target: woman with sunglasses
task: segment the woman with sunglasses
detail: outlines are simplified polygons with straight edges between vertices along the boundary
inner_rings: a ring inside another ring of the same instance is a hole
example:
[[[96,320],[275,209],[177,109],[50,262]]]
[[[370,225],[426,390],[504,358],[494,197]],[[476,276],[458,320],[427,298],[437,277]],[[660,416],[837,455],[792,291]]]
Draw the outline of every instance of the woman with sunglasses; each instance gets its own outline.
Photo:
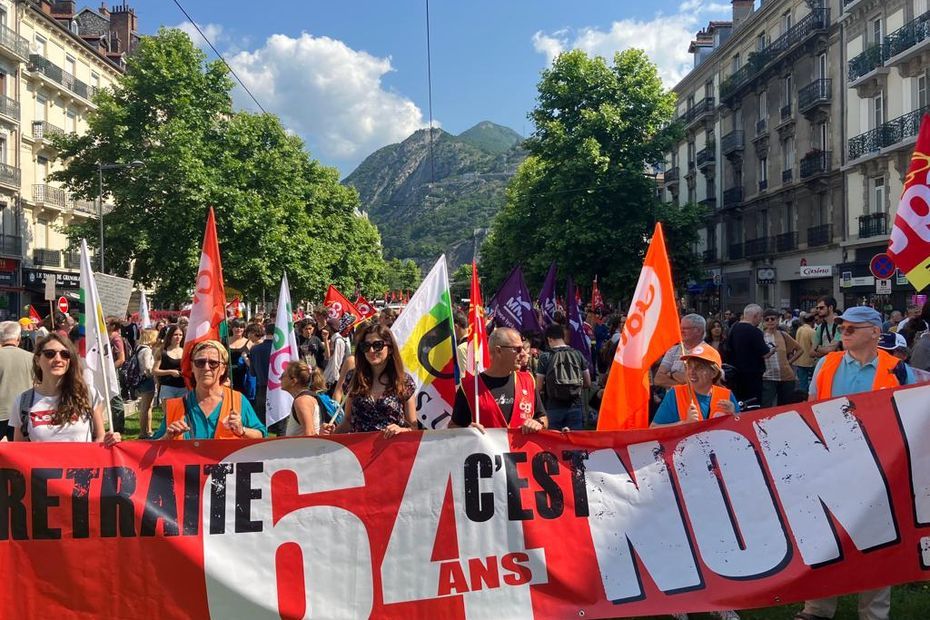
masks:
[[[775,353],[765,359],[765,370],[763,376],[762,400],[761,404],[763,408],[790,403],[797,384],[795,373],[792,365],[802,355],[803,351],[798,342],[779,328],[780,313],[773,309],[766,309],[763,314],[763,334],[766,344]]]
[[[226,385],[229,373],[229,359],[227,349],[220,343],[212,339],[197,343],[193,348],[191,354],[194,389],[187,392],[185,396],[167,399],[163,402],[165,417],[152,439],[227,439],[248,438],[253,439],[265,437],[267,432],[247,399],[240,393]]]
[[[120,441],[119,433],[104,431],[104,402],[88,387],[83,378],[80,364],[73,343],[55,332],[38,341],[33,357],[34,387],[17,396],[11,406],[10,424],[14,429],[14,441],[51,442],[101,442],[107,445],[112,445]]]
[[[415,429],[417,425],[413,395],[416,388],[411,378],[406,374],[401,356],[390,328],[380,324],[369,324],[361,330],[355,354],[355,371],[348,389],[344,420],[335,430],[331,424],[324,425],[324,433],[333,430],[338,433],[381,431],[388,437]]]

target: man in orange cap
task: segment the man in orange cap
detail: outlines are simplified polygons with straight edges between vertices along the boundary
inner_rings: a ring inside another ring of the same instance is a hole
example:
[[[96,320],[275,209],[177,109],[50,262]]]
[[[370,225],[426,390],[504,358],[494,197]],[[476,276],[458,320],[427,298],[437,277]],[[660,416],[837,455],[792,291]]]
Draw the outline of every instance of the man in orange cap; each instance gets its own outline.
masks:
[[[665,425],[701,421],[717,415],[727,415],[735,413],[739,408],[738,402],[730,390],[719,385],[722,374],[722,363],[719,351],[706,344],[700,344],[693,348],[686,354],[681,356],[681,360],[686,363],[687,385],[677,385],[671,390],[667,392],[654,417],[653,425]]]

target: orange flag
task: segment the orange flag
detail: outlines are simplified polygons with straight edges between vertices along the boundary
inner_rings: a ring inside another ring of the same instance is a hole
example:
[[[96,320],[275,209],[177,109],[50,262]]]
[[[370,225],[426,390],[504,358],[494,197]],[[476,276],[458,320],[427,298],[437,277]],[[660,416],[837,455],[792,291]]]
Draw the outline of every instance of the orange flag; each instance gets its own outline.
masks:
[[[189,384],[192,378],[190,353],[194,345],[198,342],[210,339],[222,341],[226,338],[226,303],[220,256],[213,208],[211,206],[207,219],[199,268],[196,280],[189,325],[185,340],[182,367],[182,372]]]
[[[670,268],[661,223],[657,223],[644,263],[621,339],[612,363],[599,414],[598,430],[620,430],[639,429],[648,427],[649,401],[649,368],[670,349],[681,341],[680,326]]]

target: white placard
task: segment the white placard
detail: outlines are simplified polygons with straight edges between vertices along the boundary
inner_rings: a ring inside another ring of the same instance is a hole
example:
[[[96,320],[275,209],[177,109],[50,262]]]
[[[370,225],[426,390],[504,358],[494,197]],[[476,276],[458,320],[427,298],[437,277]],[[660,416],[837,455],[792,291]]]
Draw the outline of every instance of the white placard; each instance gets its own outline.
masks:
[[[97,285],[99,296],[105,317],[113,316],[121,318],[125,318],[133,288],[133,281],[129,279],[95,272],[93,275]]]

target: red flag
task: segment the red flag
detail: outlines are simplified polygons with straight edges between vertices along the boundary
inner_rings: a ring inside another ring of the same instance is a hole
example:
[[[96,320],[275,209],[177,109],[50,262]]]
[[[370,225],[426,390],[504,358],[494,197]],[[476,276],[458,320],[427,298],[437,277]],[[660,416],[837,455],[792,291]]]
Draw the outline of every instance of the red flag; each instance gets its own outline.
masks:
[[[339,331],[341,332],[346,330],[356,323],[361,315],[358,309],[340,292],[331,284],[327,291],[324,301],[324,305],[327,309],[329,319],[339,319]]]
[[[29,317],[30,321],[34,324],[38,324],[42,322],[42,319],[40,315],[32,305],[29,305]]]
[[[613,360],[599,413],[598,430],[618,430],[646,428],[648,424],[649,404],[649,368],[673,346],[681,342],[680,326],[670,268],[661,223],[657,223],[644,263],[620,342]]]
[[[591,307],[596,310],[603,309],[604,305],[602,297],[598,287],[597,276],[595,276],[593,284],[592,292]]]
[[[927,213],[930,208],[930,114],[926,114],[922,119],[908,172],[905,178],[904,187],[890,235],[888,254],[896,266],[904,273],[911,284],[920,292],[930,283],[930,218]]]
[[[242,319],[242,314],[241,303],[238,296],[236,296],[233,301],[228,304],[227,309],[227,318]]]
[[[374,307],[359,293],[354,303],[355,306],[360,313],[359,322],[360,322],[376,314]]]
[[[391,292],[391,303],[396,303],[397,299],[396,293],[393,289]]]
[[[468,313],[467,350],[466,373],[474,377],[490,365],[488,346],[488,339],[485,320],[485,311],[477,271],[477,265],[473,260],[469,309]]]
[[[189,384],[192,378],[190,353],[194,345],[198,342],[210,339],[222,341],[226,336],[226,303],[220,255],[213,208],[211,206],[207,219],[202,250],[190,315],[190,321],[185,341],[182,365],[182,372]]]

